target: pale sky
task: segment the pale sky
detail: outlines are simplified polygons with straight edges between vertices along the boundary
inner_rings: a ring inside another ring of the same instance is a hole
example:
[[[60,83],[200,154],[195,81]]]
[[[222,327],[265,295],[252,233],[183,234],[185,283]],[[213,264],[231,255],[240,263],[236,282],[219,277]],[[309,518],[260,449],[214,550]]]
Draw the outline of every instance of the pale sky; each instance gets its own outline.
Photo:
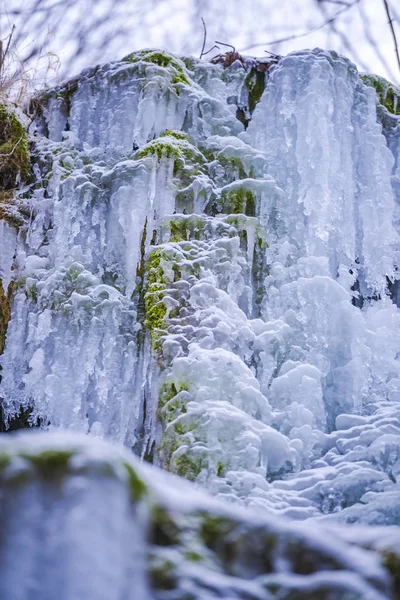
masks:
[[[57,18],[40,26],[40,33],[45,39],[44,52],[53,52],[60,58],[62,75],[72,75],[86,66],[120,58],[132,51],[147,47],[162,47],[178,54],[189,54],[199,56],[203,39],[202,16],[207,24],[207,49],[217,40],[234,45],[237,51],[247,54],[262,56],[265,48],[283,55],[297,49],[319,47],[335,50],[347,56],[356,63],[360,70],[381,74],[395,83],[400,83],[400,74],[382,0],[360,0],[358,4],[341,15],[335,23],[336,32],[327,26],[308,35],[277,44],[269,43],[281,38],[305,32],[320,25],[324,20],[316,0],[232,0],[224,3],[211,0],[102,0],[73,0],[75,6],[60,21],[57,30]],[[20,33],[26,27],[27,33],[24,47],[29,47],[34,28],[26,18],[23,24],[10,14],[13,7],[21,8],[21,0],[0,0],[3,18],[1,35],[5,36],[11,24],[15,22]],[[76,47],[75,35],[80,25],[106,16],[105,22],[91,29],[90,34],[84,37],[87,44],[78,60],[68,67],[68,59]],[[342,9],[344,0],[330,0],[336,4],[329,5],[329,13],[333,14]],[[105,36],[109,41],[107,49],[102,49],[100,42]],[[400,42],[400,23],[395,21],[395,25]],[[392,6],[397,7],[398,0],[392,0]],[[25,0],[26,6],[36,0]],[[396,10],[400,15],[400,6]]]

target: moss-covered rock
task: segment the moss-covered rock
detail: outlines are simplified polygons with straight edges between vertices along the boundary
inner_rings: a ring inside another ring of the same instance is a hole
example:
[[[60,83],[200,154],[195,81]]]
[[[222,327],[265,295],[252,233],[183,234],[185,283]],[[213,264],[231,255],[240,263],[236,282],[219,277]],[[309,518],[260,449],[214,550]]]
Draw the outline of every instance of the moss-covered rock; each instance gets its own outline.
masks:
[[[265,73],[253,68],[250,72],[245,81],[245,85],[248,91],[248,97],[249,109],[251,115],[260,100],[265,88]]]
[[[382,77],[375,75],[361,75],[361,78],[366,85],[373,87],[376,91],[378,97],[379,103],[387,109],[391,114],[400,115],[400,89]]]
[[[123,61],[129,62],[134,64],[141,62],[153,64],[168,70],[171,76],[171,82],[178,92],[179,94],[179,83],[187,86],[192,85],[184,62],[178,58],[162,50],[149,49],[135,52],[128,55],[123,58]]]
[[[28,138],[26,129],[17,116],[6,104],[0,103],[0,191],[15,189],[22,182],[27,181],[30,175],[30,160]]]

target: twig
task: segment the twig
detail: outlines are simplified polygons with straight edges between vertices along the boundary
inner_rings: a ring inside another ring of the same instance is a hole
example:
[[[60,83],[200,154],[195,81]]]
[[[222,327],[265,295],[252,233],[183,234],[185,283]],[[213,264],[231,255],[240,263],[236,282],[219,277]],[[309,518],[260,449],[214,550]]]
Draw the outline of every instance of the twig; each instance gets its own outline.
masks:
[[[281,57],[281,56],[274,53],[270,51],[266,50],[263,51],[267,53],[271,56],[275,58],[280,59]]]
[[[13,25],[10,33],[8,37],[8,40],[6,48],[2,57],[4,59],[5,59],[8,53],[12,37],[17,26]]]
[[[233,49],[233,52],[235,52],[235,47],[233,45],[221,42],[220,42],[216,40],[215,43],[215,44],[219,44],[229,47]]]
[[[203,39],[203,43],[200,55],[200,60],[204,54],[204,49],[205,49],[207,33],[205,21],[204,20],[202,16],[201,19],[201,20],[203,24],[204,32]]]
[[[386,13],[388,18],[388,22],[390,27],[393,40],[395,49],[395,53],[397,58],[398,65],[400,71],[400,57],[398,44],[395,29],[394,31],[393,20],[390,13],[389,6],[387,0],[383,0],[384,5]]]
[[[16,148],[21,141],[22,141],[23,137],[22,135],[20,138],[15,144],[13,148],[10,153],[2,154],[0,154],[0,158],[3,158],[12,156]]]
[[[212,48],[205,52],[203,52],[203,56],[209,53],[215,48],[220,49],[219,46],[215,45]]]

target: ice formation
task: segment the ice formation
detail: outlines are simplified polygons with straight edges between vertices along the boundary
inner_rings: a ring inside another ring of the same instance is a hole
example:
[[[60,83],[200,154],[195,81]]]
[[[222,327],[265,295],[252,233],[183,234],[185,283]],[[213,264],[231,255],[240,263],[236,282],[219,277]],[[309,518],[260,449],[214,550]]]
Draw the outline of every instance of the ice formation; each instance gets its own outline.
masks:
[[[11,206],[15,219],[1,220],[0,271],[5,295],[10,284],[11,317],[1,362],[3,413],[6,424],[28,413],[30,422],[50,430],[63,429],[124,444],[139,456],[205,487],[217,498],[252,507],[260,514],[273,514],[325,524],[398,525],[400,518],[400,298],[398,287],[400,172],[400,124],[396,102],[388,107],[373,77],[362,77],[346,58],[320,50],[295,52],[270,65],[236,61],[229,67],[148,50],[128,55],[123,61],[99,66],[35,99],[37,129],[31,153],[36,185],[22,191]]]

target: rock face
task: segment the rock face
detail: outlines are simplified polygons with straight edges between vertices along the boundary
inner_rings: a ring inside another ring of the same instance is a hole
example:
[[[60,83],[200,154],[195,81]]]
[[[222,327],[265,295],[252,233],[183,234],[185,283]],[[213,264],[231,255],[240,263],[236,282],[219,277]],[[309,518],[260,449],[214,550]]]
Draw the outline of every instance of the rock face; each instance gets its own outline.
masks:
[[[0,300],[5,308],[0,323],[1,396],[5,426],[34,425],[83,433],[125,445],[142,458],[205,487],[217,498],[254,508],[263,520],[265,512],[315,524],[398,525],[400,517],[400,326],[398,273],[400,185],[398,91],[378,78],[360,75],[348,59],[320,50],[296,52],[270,64],[252,59],[216,64],[171,56],[165,52],[149,50],[129,55],[120,62],[100,66],[32,100],[36,126],[31,153],[32,183],[13,192],[0,216]],[[224,588],[225,597],[296,598],[306,573],[309,597],[360,598],[391,597],[384,575],[373,581],[356,563],[331,567],[354,572],[338,577],[341,592],[331,576],[309,575],[330,562],[311,567],[294,566],[282,592],[284,567],[256,567],[252,577],[276,573],[262,589]],[[235,552],[226,559],[224,574],[238,576],[247,546],[253,546],[251,530],[239,552],[237,574]],[[214,597],[203,592],[166,593],[159,598]],[[225,552],[232,530],[223,529],[214,552]],[[369,529],[356,530],[361,544],[378,544]],[[203,525],[197,519],[182,527],[189,539]],[[253,551],[266,553],[267,536]],[[138,578],[143,599],[149,581]]]

